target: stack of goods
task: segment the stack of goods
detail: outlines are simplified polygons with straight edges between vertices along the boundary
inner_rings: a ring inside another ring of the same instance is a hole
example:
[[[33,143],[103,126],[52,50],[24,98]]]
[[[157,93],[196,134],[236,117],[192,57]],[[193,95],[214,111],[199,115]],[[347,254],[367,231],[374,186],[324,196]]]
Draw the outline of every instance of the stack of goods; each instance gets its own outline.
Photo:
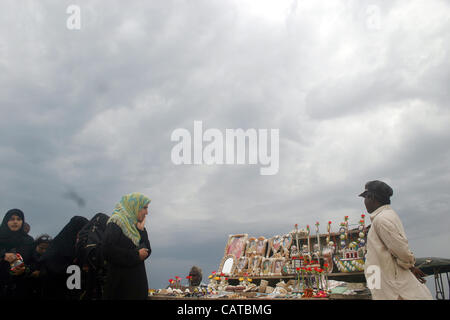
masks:
[[[310,225],[303,229],[299,229],[297,223],[292,231],[281,236],[276,235],[268,239],[264,237],[250,237],[246,234],[237,234],[229,236],[224,252],[224,256],[219,267],[219,273],[226,277],[236,279],[240,277],[252,277],[256,279],[270,279],[288,277],[297,279],[293,290],[298,294],[310,297],[325,297],[329,294],[328,281],[328,274],[337,273],[359,272],[363,271],[366,239],[365,215],[362,215],[357,229],[349,230],[348,216],[344,217],[344,222],[340,223],[339,233],[331,233],[332,222],[328,221],[326,234],[319,234],[319,221],[315,225],[315,236],[311,235]],[[217,284],[217,280],[212,279],[211,287],[217,290],[224,289],[224,284]],[[350,238],[355,234],[358,236],[358,240]],[[340,241],[336,242],[336,236],[340,237]]]
[[[285,298],[289,299],[308,298],[327,298],[342,291],[349,295],[364,291],[366,289],[357,289],[344,285],[336,285],[336,282],[328,279],[329,274],[356,272],[362,272],[364,265],[364,261],[366,237],[365,217],[363,214],[355,230],[349,230],[348,215],[339,226],[339,233],[331,233],[332,222],[328,221],[326,234],[319,234],[319,221],[315,225],[315,236],[311,235],[310,225],[303,229],[299,229],[297,223],[292,231],[281,236],[277,235],[267,239],[263,237],[250,237],[246,234],[237,234],[229,236],[218,272],[213,272],[209,277],[210,282],[207,287],[195,288],[181,286],[181,278],[170,279],[170,288],[156,291],[154,294],[181,297],[226,298]],[[270,286],[269,281],[280,280],[275,286]],[[340,237],[340,241],[336,241],[336,237]],[[356,234],[358,239],[352,239]]]

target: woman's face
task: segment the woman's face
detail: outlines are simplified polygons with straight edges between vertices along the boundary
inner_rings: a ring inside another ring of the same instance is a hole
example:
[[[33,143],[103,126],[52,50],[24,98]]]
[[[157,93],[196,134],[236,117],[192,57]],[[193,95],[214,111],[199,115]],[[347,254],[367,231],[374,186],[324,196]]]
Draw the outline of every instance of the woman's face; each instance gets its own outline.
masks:
[[[49,246],[49,243],[40,243],[40,244],[36,246],[36,250],[39,254],[43,255],[46,251]]]
[[[23,221],[20,217],[16,215],[12,215],[7,224],[10,230],[14,232],[20,230],[22,226],[23,222]]]
[[[137,215],[137,218],[138,222],[142,222],[147,214],[148,214],[148,204],[146,205],[141,209],[139,211]]]

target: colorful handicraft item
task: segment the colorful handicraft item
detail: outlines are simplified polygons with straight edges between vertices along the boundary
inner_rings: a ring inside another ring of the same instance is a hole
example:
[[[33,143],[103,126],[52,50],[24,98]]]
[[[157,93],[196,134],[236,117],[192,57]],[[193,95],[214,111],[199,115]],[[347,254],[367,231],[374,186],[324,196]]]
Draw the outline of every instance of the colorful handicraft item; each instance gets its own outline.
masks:
[[[358,229],[359,233],[358,243],[356,242],[350,242],[348,246],[346,245],[346,241],[348,238],[348,216],[345,217],[345,221],[341,225],[340,230],[341,248],[340,253],[340,257],[334,256],[333,260],[337,267],[340,272],[355,272],[364,270],[364,263],[365,243],[364,236],[365,238],[364,227],[364,215],[361,215],[362,218],[359,223],[360,225]]]

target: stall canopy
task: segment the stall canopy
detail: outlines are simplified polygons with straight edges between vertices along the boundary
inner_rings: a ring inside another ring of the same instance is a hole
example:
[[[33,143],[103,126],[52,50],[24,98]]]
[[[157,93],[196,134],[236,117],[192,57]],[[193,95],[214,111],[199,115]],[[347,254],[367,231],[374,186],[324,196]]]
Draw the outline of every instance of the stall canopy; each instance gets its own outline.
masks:
[[[450,259],[441,258],[433,257],[429,257],[425,258],[417,258],[415,266],[423,271],[427,275],[434,275],[434,278],[436,294],[435,295],[437,300],[442,300],[446,299],[445,295],[444,284],[442,277],[442,274],[445,274],[447,278],[448,289],[450,290],[450,279],[448,273],[450,270]]]
[[[450,259],[441,258],[435,257],[426,257],[424,258],[416,258],[416,262],[415,266],[423,271],[426,275],[430,275],[450,272]]]

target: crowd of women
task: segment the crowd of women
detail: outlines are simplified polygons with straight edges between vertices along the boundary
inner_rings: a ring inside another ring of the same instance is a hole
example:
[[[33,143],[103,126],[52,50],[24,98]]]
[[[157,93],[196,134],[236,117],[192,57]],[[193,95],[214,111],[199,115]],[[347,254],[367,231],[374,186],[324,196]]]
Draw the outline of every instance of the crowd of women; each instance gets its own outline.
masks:
[[[54,238],[46,234],[33,239],[28,233],[24,212],[19,209],[11,209],[5,215],[0,227],[0,297],[16,299],[68,299],[72,300],[123,299],[146,299],[148,294],[148,284],[144,262],[152,252],[145,225],[145,219],[148,213],[149,198],[139,193],[132,193],[124,196],[116,206],[111,216],[101,213],[96,214],[91,220],[81,216],[74,216]],[[80,273],[80,286],[68,286],[70,274],[68,266],[78,265]]]

